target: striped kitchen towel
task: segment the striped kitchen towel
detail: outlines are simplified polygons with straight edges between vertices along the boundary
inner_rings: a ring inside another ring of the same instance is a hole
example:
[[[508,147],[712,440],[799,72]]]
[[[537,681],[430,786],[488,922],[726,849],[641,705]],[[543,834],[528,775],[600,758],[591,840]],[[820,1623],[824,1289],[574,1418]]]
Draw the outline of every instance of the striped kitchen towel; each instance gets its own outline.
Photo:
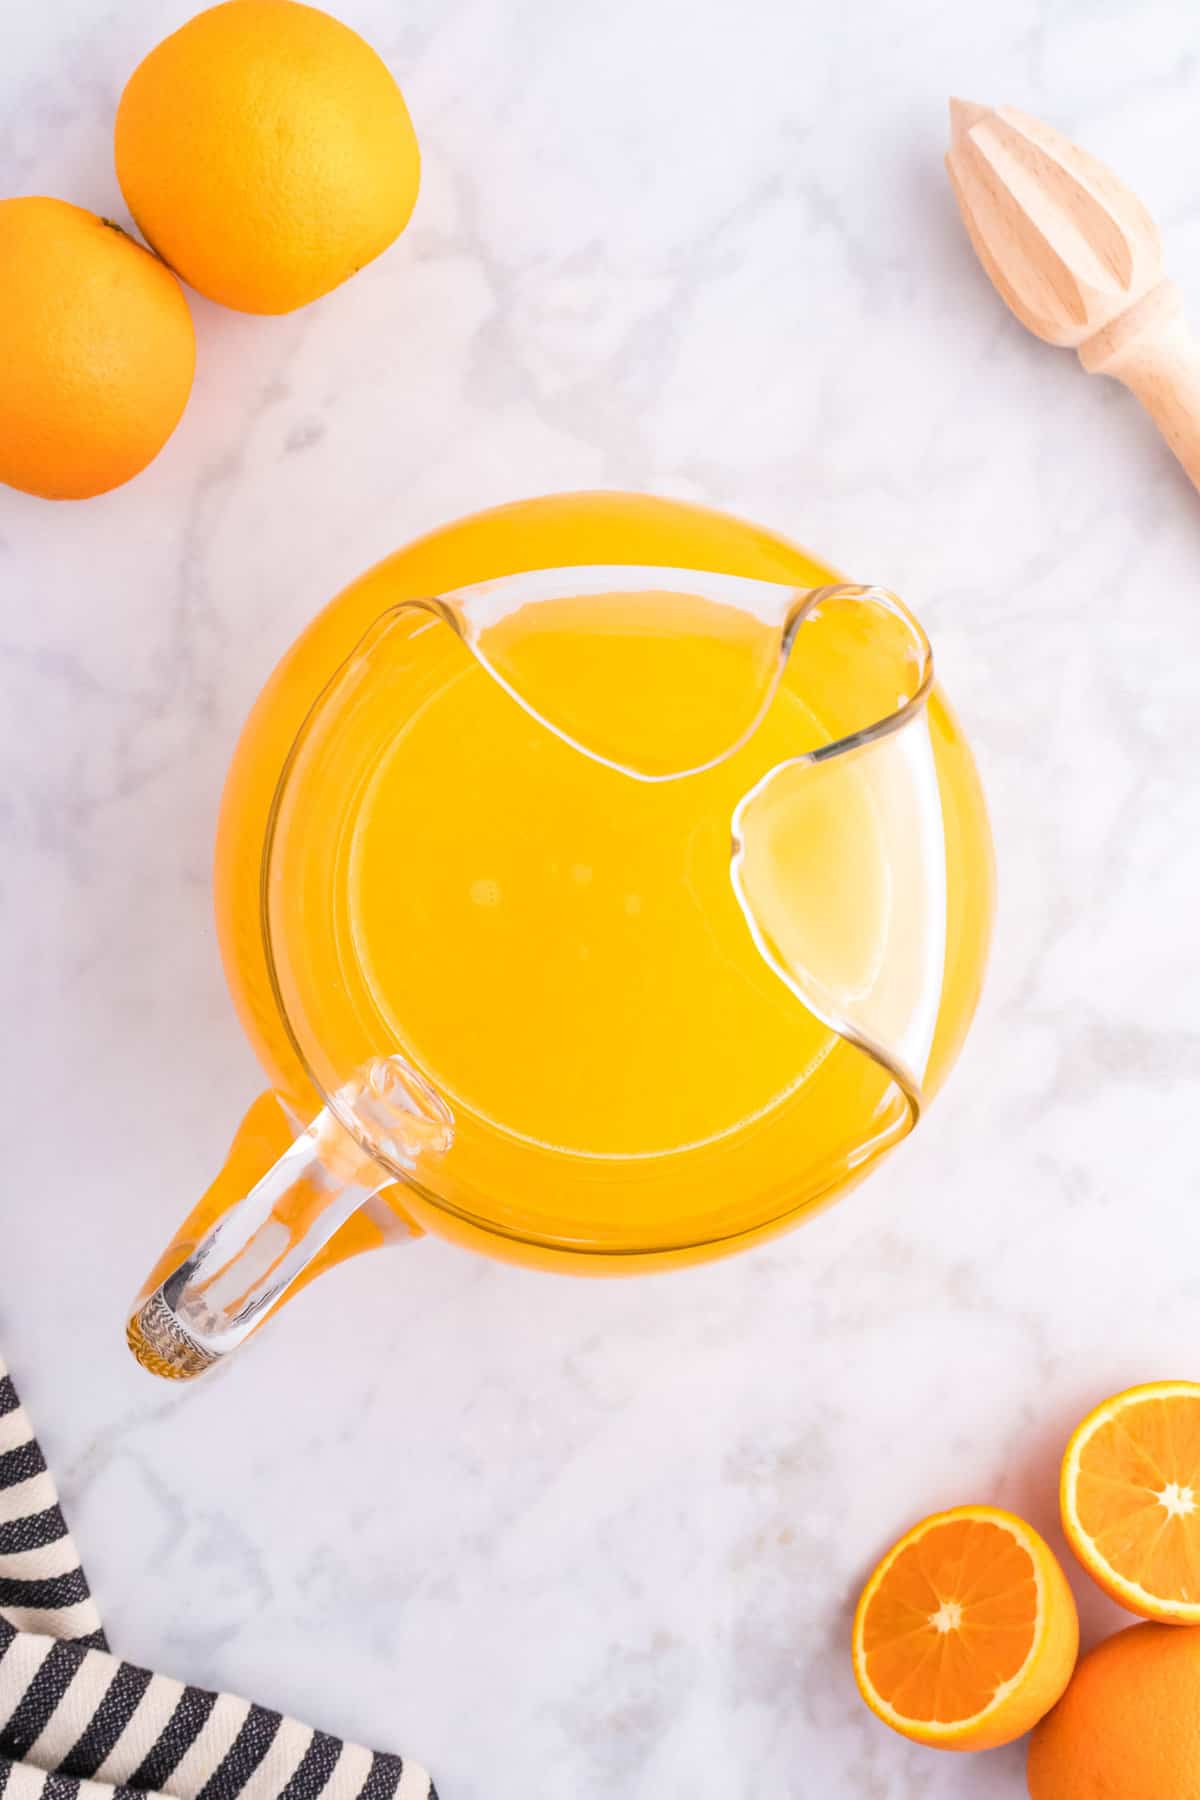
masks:
[[[120,1660],[109,1653],[100,1618],[70,1536],[51,1476],[9,1375],[0,1361],[0,1800],[126,1800],[162,1794],[176,1800],[438,1800],[426,1770],[399,1756],[366,1750],[245,1700],[189,1686]]]

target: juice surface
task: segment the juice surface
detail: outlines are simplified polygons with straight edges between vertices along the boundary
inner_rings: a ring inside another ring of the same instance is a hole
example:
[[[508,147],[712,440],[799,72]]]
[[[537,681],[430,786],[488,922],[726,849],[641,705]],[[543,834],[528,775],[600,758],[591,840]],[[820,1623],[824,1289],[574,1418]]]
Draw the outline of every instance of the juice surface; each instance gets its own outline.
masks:
[[[908,1128],[911,1104],[888,1072],[805,1003],[807,968],[779,969],[765,953],[731,876],[735,810],[760,780],[840,733],[805,697],[828,691],[848,653],[842,625],[818,617],[785,663],[779,628],[726,603],[654,593],[562,598],[521,607],[467,643],[447,620],[414,608],[379,629],[332,691],[292,774],[281,826],[272,923],[290,1012],[323,1055],[329,1091],[376,1054],[399,1054],[431,1082],[456,1115],[455,1148],[426,1178],[519,1230],[564,1240],[680,1245],[759,1216],[788,1184],[818,1184]],[[896,872],[865,764],[853,763],[818,804],[832,777],[806,767],[800,842],[755,858],[760,890],[803,919],[818,991],[831,986],[830,963],[860,985],[883,958]],[[901,676],[890,670],[882,691],[892,696]]]
[[[363,795],[348,847],[346,905],[363,970],[388,1029],[454,1106],[546,1147],[594,1156],[645,1156],[692,1148],[737,1128],[796,1089],[830,1048],[828,1031],[801,1006],[755,949],[730,881],[731,819],[738,800],[765,767],[825,735],[795,693],[781,692],[750,746],[700,774],[646,781],[584,754],[518,705],[462,644],[443,644],[447,676],[395,734]],[[726,749],[761,696],[738,678],[759,675],[739,620],[674,618],[659,636],[624,641],[590,630],[566,600],[555,623],[514,618],[505,633],[506,667],[517,684],[529,656],[550,699],[562,692],[575,723],[596,721],[596,736],[658,768]],[[609,705],[628,699],[628,664],[650,662],[659,673],[656,698],[620,731]],[[446,793],[447,805],[413,805],[423,788]]]

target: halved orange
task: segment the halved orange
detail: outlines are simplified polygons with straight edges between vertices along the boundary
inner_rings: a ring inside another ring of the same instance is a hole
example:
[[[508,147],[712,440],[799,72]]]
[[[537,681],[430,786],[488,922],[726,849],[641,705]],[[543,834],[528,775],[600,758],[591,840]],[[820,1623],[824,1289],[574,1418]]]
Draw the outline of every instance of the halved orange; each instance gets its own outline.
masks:
[[[1060,1497],[1063,1527],[1071,1547],[1087,1571],[1115,1601],[1144,1618],[1179,1624],[1200,1624],[1200,1383],[1170,1380],[1132,1388],[1099,1405],[1081,1423],[1068,1444],[1062,1467]]]
[[[1060,1699],[1074,1669],[1078,1648],[1078,1618],[1067,1580],[1051,1549],[1031,1526],[1000,1508],[966,1505],[926,1519],[901,1538],[875,1569],[861,1595],[853,1626],[853,1669],[864,1701],[877,1716],[907,1739],[947,1749],[978,1750],[1006,1744],[1027,1732]]]

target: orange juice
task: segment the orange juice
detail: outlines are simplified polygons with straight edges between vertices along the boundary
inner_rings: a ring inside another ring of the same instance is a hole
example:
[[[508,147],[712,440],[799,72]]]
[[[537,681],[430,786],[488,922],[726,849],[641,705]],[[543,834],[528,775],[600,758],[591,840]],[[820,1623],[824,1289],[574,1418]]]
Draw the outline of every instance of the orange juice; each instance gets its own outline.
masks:
[[[819,584],[828,573],[783,542],[698,509],[622,496],[566,496],[464,521],[383,565],[334,604],[281,667],[250,722],[226,794],[218,871],[218,913],[233,992],[276,1087],[301,1120],[373,1056],[398,1056],[441,1096],[455,1119],[449,1151],[388,1195],[403,1216],[479,1248],[548,1266],[633,1267],[710,1255],[760,1236],[845,1186],[906,1133],[958,1049],[978,993],[990,917],[990,847],[973,763],[936,688],[893,749],[863,750],[823,764],[819,755],[903,702],[913,654],[888,616],[830,609],[803,623],[785,651],[780,626],[719,589],[721,575],[778,584],[780,595]],[[435,602],[477,582],[558,564],[553,592],[476,619]],[[716,584],[645,578],[619,592],[579,593],[569,565],[710,570]],[[377,1225],[363,1217],[343,1227],[326,1260],[377,1240]]]

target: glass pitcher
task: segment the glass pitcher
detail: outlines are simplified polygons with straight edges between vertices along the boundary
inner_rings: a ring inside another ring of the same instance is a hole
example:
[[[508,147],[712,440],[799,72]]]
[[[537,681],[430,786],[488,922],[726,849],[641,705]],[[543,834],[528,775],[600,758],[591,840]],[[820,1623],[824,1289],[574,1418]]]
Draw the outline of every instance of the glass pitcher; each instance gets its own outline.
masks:
[[[374,569],[327,607],[279,665],[247,722],[227,784],[217,845],[217,913],[229,985],[273,1089],[250,1109],[223,1170],[153,1269],[129,1319],[129,1344],[146,1368],[175,1379],[202,1374],[317,1273],[348,1256],[431,1232],[508,1260],[585,1273],[627,1273],[718,1256],[777,1231],[849,1186],[913,1128],[960,1047],[978,996],[993,904],[990,840],[974,763],[934,679],[930,644],[903,602],[884,589],[846,584],[783,540],[732,519],[676,502],[602,493],[553,497],[483,513],[433,534]]]

